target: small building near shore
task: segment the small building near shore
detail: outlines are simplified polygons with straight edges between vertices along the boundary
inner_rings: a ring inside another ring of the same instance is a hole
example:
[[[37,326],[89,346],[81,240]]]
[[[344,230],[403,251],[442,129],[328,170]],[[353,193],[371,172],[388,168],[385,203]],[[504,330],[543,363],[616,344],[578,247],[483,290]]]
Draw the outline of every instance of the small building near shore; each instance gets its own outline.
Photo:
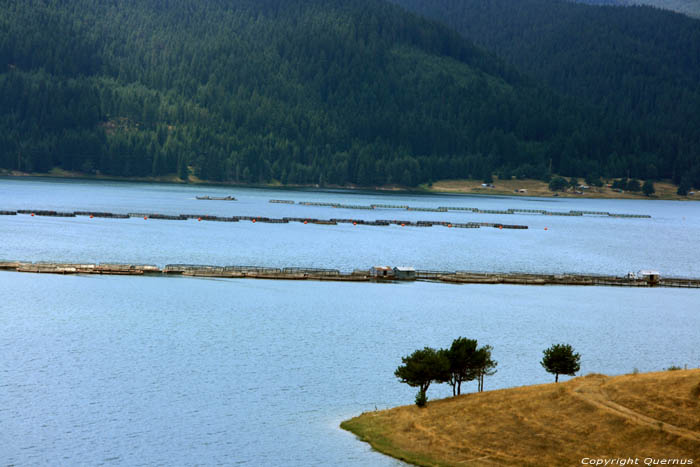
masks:
[[[395,278],[399,280],[416,280],[416,272],[415,268],[411,267],[395,267],[393,270]]]
[[[660,276],[660,272],[653,270],[640,270],[637,274],[638,278],[647,282],[651,285],[659,284]]]

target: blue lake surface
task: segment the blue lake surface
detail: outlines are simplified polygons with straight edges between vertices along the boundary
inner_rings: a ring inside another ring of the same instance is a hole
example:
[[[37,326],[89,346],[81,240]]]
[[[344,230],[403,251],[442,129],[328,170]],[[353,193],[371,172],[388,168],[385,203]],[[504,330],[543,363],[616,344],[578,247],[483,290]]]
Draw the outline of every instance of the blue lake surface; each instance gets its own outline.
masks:
[[[459,335],[492,345],[499,372],[486,379],[486,390],[551,381],[539,364],[543,349],[556,342],[570,342],[582,356],[581,374],[599,372],[609,374],[659,370],[672,365],[700,366],[697,337],[700,326],[700,290],[585,287],[542,287],[424,283],[389,284],[197,279],[191,278],[39,275],[0,271],[0,464],[13,465],[398,465],[338,428],[340,421],[365,411],[412,403],[415,392],[392,376],[402,356],[424,346],[445,347]],[[455,196],[254,189],[126,183],[0,178],[0,208],[248,215],[275,217],[337,217],[494,222],[530,225],[529,230],[465,229],[208,222],[0,216],[0,259],[59,261],[226,264],[359,268],[376,264],[409,265],[425,269],[605,273],[619,274],[653,267],[666,275],[700,276],[697,241],[700,236],[700,204],[675,202]],[[588,210],[648,214],[652,219],[584,218],[393,211],[366,211],[270,204],[268,199],[365,204],[377,203],[435,207],[444,205],[500,209]],[[237,196],[236,202],[196,201],[195,195]],[[436,385],[427,394],[432,398],[449,396],[449,387]]]
[[[243,222],[230,223],[131,219],[108,219],[32,217],[25,215],[0,217],[0,259],[40,261],[137,262],[164,265],[170,263],[319,267],[349,270],[381,264],[414,266],[421,269],[556,273],[569,272],[617,274],[651,268],[665,275],[700,277],[698,242],[700,235],[700,202],[609,200],[361,193],[342,191],[300,191],[105,182],[0,178],[0,209],[92,210],[124,213],[151,212],[166,214],[207,214],[223,216],[246,216],[432,220],[458,222],[497,222],[528,225],[528,230],[422,228],[393,226],[274,224]],[[488,209],[544,209],[550,211],[586,210],[651,215],[652,219],[478,214],[467,212],[422,212],[388,209],[369,211],[268,203],[272,198],[363,205],[375,203],[435,207],[447,205]],[[200,201],[195,196],[205,194],[214,196],[235,195],[238,201]]]

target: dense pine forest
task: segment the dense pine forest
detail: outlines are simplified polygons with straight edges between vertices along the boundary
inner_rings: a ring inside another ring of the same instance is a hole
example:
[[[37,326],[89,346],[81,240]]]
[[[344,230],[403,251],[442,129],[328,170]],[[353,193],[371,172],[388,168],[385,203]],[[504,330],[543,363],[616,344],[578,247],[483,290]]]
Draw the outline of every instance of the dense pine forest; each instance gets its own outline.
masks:
[[[633,130],[632,145],[626,152],[612,151],[600,169],[604,174],[613,175],[628,170],[635,177],[647,178],[670,177],[678,184],[684,175],[696,186],[700,186],[700,21],[677,14],[648,7],[601,7],[554,0],[430,0],[395,0],[412,11],[443,22],[467,38],[495,54],[525,74],[584,105],[594,106],[604,127],[618,134],[620,125]],[[570,151],[557,151],[561,158],[554,164],[563,173],[585,174],[589,170],[583,165],[590,142],[573,133],[563,144],[570,147]],[[592,144],[605,144],[605,137]]]
[[[108,0],[0,0],[0,168],[41,173],[57,167],[72,171],[131,177],[176,174],[184,179],[190,171],[204,180],[255,183],[362,185],[398,184],[407,186],[447,178],[489,178],[491,174],[546,179],[552,172],[577,176],[626,176],[644,178],[687,178],[700,187],[700,88],[700,22],[671,14],[661,17],[651,8],[618,8],[626,36],[586,9],[579,19],[544,11],[542,22],[550,21],[551,43],[524,32],[514,37],[513,17],[470,29],[463,20],[467,12],[455,6],[474,4],[471,16],[489,17],[492,2],[452,1],[454,21],[444,26],[381,0]],[[404,5],[434,19],[445,20],[425,2],[401,0]],[[582,47],[580,34],[592,39],[589,48]],[[532,20],[529,8],[521,21]],[[470,37],[490,51],[474,46]],[[646,26],[647,39],[638,37]],[[569,27],[572,36],[560,36]]]
[[[659,8],[673,11],[700,18],[700,2],[697,0],[572,0],[582,3],[586,3],[602,5],[616,5],[620,6],[641,5],[647,5]]]

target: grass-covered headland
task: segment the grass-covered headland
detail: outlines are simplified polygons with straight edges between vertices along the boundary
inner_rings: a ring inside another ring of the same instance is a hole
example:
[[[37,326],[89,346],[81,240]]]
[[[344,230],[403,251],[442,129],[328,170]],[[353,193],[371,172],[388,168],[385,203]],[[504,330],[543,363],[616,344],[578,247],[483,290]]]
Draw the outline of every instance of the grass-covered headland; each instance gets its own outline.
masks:
[[[382,453],[419,465],[456,465],[465,466],[498,465],[579,465],[599,459],[638,459],[638,466],[648,462],[666,460],[662,465],[696,465],[700,460],[700,369],[624,375],[613,377],[596,374],[575,378],[563,383],[522,387],[468,394],[429,402],[423,409],[413,405],[366,413],[342,423],[341,427],[352,432]]]

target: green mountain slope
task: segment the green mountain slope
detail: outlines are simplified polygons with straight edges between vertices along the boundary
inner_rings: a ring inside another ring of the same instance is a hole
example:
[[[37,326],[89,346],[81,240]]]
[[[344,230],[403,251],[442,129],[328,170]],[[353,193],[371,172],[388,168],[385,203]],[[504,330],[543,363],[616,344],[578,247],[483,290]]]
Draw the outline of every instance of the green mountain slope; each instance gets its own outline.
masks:
[[[606,5],[618,5],[622,6],[639,5],[646,5],[677,12],[685,14],[693,17],[700,18],[700,0],[574,0],[583,3]]]
[[[632,127],[639,134],[629,154],[615,153],[608,162],[610,172],[618,172],[627,167],[634,177],[672,176],[677,182],[684,176],[692,177],[696,186],[700,186],[700,42],[700,21],[648,7],[607,7],[579,4],[556,0],[489,0],[395,0],[410,10],[445,23],[465,37],[490,50],[525,73],[586,105],[596,106],[601,111],[600,119],[613,127],[619,122]],[[561,161],[561,171],[577,172],[577,168]]]
[[[55,166],[70,170],[128,176],[144,176],[177,173],[184,177],[190,166],[203,179],[243,182],[319,183],[372,185],[390,183],[409,185],[442,178],[486,176],[496,169],[521,176],[542,176],[550,170],[574,174],[595,173],[638,176],[654,163],[659,176],[670,174],[683,156],[683,140],[660,152],[660,140],[647,136],[648,128],[599,111],[598,103],[577,105],[543,88],[449,30],[380,0],[212,0],[205,2],[190,0],[76,0],[69,2],[46,0],[0,0],[0,168],[45,172]],[[631,154],[646,153],[647,165],[631,166]]]

